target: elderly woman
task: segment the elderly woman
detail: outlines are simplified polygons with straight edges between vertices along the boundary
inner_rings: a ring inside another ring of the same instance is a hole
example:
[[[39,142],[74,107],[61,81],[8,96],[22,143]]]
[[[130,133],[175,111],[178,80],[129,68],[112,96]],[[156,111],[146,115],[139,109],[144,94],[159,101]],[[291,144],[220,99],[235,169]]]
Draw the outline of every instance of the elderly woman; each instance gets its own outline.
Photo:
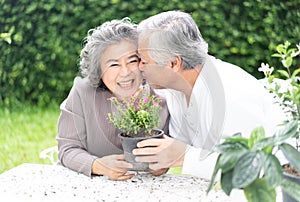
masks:
[[[67,98],[60,106],[61,112],[58,123],[58,132],[57,137],[59,153],[59,160],[62,165],[71,169],[89,176],[93,174],[98,175],[104,175],[114,180],[127,180],[135,175],[125,173],[132,168],[131,164],[127,163],[124,159],[121,143],[117,135],[120,131],[117,129],[108,121],[107,114],[115,109],[108,99],[109,97],[125,98],[134,94],[140,88],[142,81],[142,77],[138,68],[139,62],[139,58],[137,54],[137,36],[136,25],[132,24],[128,18],[107,22],[100,26],[89,31],[87,36],[85,45],[81,52],[80,59],[80,68],[82,77],[76,77],[72,88]],[[163,104],[160,116],[161,120],[160,127],[167,133],[167,121],[169,116],[166,105]]]

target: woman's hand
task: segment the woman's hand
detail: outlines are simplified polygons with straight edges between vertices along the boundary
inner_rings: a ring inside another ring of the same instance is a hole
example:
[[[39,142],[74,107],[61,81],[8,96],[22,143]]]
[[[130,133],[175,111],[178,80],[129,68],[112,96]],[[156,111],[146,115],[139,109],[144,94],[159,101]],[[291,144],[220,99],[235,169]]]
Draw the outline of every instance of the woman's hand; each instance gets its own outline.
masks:
[[[150,173],[155,176],[159,176],[164,174],[170,169],[168,168],[161,168],[163,169],[155,170],[151,170],[150,168]]]
[[[126,174],[128,170],[132,169],[132,164],[129,163],[125,161],[125,159],[124,155],[108,155],[110,156],[105,156],[101,158],[96,159],[93,163],[92,166],[92,174],[100,175],[104,175],[109,177],[109,179],[114,180],[127,180],[135,176],[135,174]]]

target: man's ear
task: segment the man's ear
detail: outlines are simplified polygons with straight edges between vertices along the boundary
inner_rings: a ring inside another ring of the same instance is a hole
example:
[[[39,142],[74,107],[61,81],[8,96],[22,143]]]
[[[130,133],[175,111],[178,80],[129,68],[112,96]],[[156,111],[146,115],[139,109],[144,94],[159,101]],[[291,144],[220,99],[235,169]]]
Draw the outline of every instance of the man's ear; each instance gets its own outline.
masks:
[[[171,63],[172,68],[174,72],[177,72],[181,70],[182,64],[182,58],[180,56],[176,56],[175,58]]]

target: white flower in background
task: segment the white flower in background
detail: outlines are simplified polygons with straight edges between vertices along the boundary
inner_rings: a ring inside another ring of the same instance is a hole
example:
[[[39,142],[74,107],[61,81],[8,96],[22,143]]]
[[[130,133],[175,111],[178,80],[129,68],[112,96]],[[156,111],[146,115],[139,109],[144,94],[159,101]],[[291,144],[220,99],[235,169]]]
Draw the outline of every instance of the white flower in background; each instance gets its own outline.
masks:
[[[258,71],[263,72],[266,77],[267,77],[272,74],[273,70],[274,72],[274,67],[269,67],[269,64],[265,63],[267,64],[263,63],[261,63],[261,67],[258,68]]]
[[[294,57],[300,54],[300,43],[297,45],[296,46],[298,49],[298,51],[296,52],[293,51],[291,54],[292,57]]]

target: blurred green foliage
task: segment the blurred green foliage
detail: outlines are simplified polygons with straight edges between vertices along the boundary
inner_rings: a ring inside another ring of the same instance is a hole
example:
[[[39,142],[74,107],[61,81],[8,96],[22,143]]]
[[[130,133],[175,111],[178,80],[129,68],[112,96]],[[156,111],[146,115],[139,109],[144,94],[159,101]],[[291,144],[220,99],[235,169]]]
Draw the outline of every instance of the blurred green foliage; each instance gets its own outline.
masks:
[[[11,43],[0,39],[0,105],[9,107],[26,102],[43,106],[53,102],[61,102],[67,95],[72,85],[74,76],[78,73],[78,59],[81,48],[82,41],[89,29],[99,25],[106,21],[127,16],[137,23],[150,16],[166,10],[181,10],[191,14],[201,30],[203,36],[209,44],[209,52],[218,58],[236,64],[257,77],[263,77],[256,71],[262,61],[271,62],[270,53],[274,52],[276,45],[287,40],[294,44],[299,42],[300,30],[300,4],[299,0],[284,1],[280,0],[250,0],[246,1],[234,0],[193,0],[189,1],[171,0],[167,2],[148,0],[134,0],[130,1],[112,0],[67,0],[30,0],[0,0],[0,33],[6,33]]]
[[[5,171],[23,163],[50,163],[49,159],[41,159],[38,154],[45,149],[57,145],[57,142],[55,138],[57,130],[57,119],[60,113],[58,105],[50,105],[46,107],[24,106],[15,110],[9,110],[6,108],[0,108],[0,163],[0,174]]]

